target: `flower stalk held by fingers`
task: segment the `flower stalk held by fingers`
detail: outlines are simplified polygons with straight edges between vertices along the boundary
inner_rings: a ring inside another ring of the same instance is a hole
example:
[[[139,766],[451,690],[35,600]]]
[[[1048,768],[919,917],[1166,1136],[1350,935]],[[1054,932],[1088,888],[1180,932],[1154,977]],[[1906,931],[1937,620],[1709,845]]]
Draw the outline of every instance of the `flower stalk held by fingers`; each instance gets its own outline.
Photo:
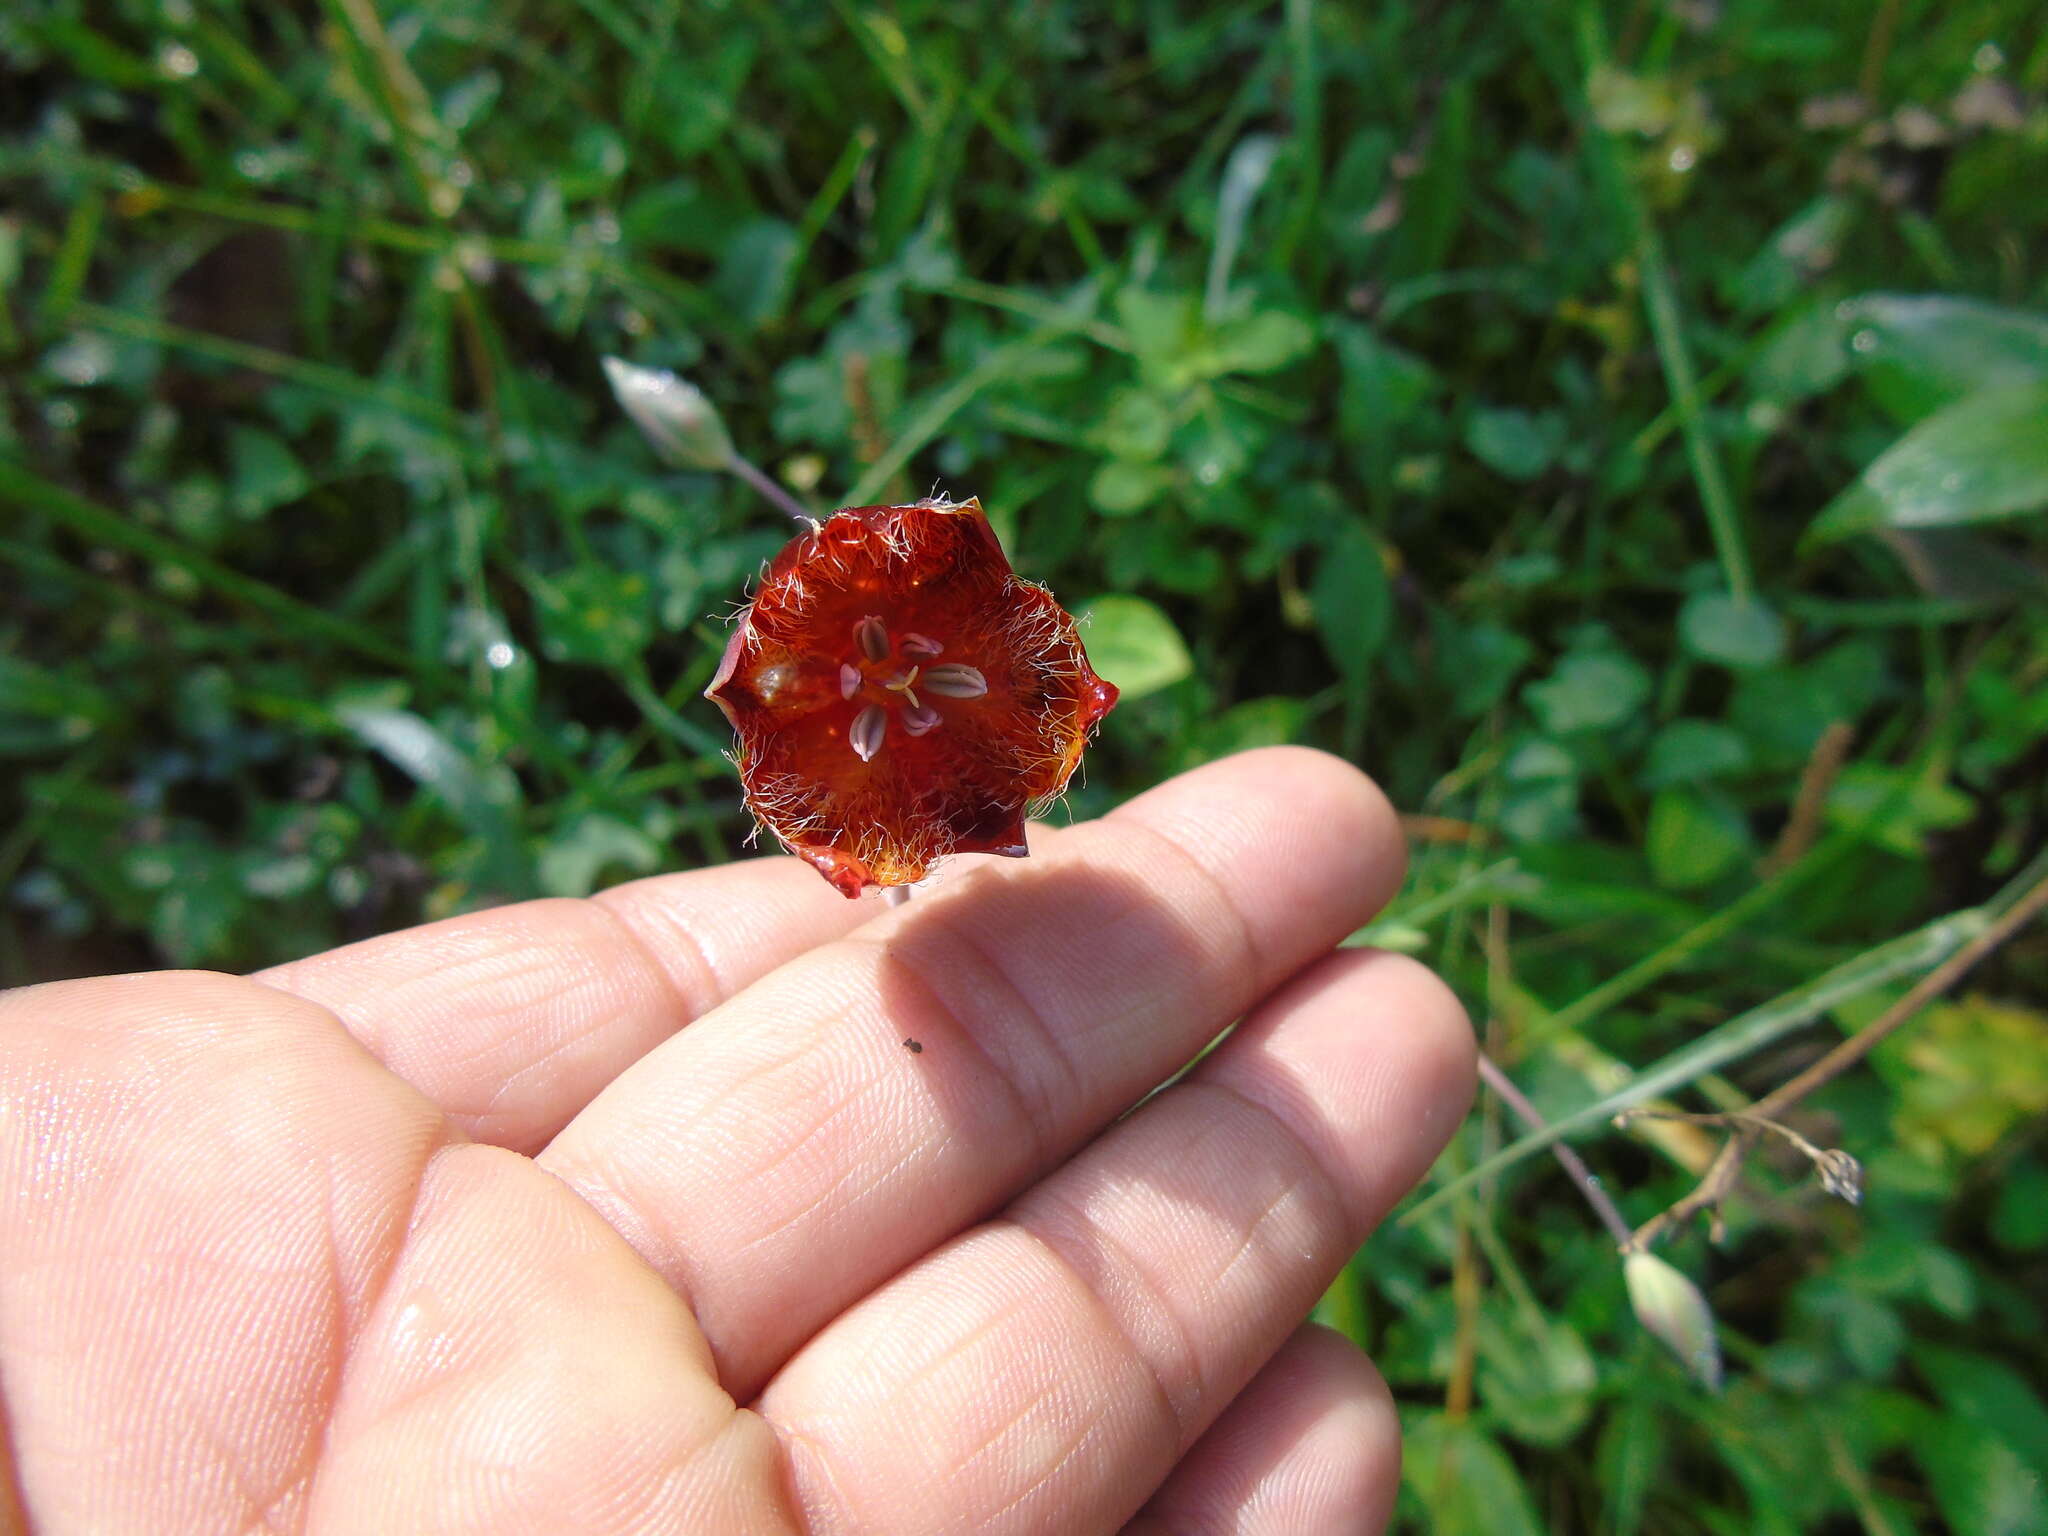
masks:
[[[1073,621],[1047,590],[1016,577],[979,505],[933,499],[910,505],[845,508],[790,542],[770,564],[707,692],[734,725],[745,800],[761,824],[848,897],[922,880],[935,860],[959,851],[1024,856],[1027,809],[1065,789],[1091,731],[1115,703],[1118,690],[1092,672]]]

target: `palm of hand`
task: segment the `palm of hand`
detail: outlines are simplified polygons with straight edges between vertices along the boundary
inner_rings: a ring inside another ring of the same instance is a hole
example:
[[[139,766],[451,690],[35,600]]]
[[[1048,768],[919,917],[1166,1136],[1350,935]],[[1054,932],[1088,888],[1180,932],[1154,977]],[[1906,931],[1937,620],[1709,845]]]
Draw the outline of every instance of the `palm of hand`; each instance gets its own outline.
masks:
[[[0,1531],[24,1510],[47,1530],[541,1531],[1310,1531],[1371,1525],[1391,1500],[1396,1438],[1385,1390],[1346,1342],[1296,1325],[1359,1240],[1435,1155],[1469,1094],[1472,1043],[1455,1001],[1419,966],[1371,952],[1329,953],[1399,881],[1398,832],[1376,791],[1330,759],[1285,749],[1231,760],[1160,788],[1104,822],[1039,836],[1033,860],[958,873],[926,899],[878,916],[779,858],[636,883],[591,902],[535,902],[369,942],[248,979],[143,975],[28,989],[0,1000]],[[1234,1017],[1246,1021],[1194,1074],[1111,1125],[1135,1099]]]

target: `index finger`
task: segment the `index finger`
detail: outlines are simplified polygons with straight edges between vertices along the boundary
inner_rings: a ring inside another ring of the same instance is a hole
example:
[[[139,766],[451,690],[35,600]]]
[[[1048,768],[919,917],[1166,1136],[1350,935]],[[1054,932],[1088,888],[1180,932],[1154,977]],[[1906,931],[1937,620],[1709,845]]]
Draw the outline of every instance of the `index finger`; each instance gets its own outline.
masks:
[[[259,972],[254,980],[326,1007],[389,1069],[428,1096],[471,1138],[530,1154],[544,1145],[614,1077],[669,1036],[775,967],[877,914],[878,903],[847,901],[797,859],[779,856],[634,881],[583,900],[560,898],[523,902],[385,935]]]

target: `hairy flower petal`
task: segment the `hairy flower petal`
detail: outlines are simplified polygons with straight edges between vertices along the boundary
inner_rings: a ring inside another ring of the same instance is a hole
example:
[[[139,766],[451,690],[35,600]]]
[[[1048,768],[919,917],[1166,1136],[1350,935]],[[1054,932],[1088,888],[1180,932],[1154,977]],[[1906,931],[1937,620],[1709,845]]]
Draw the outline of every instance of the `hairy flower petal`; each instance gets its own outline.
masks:
[[[1024,855],[1026,808],[1063,790],[1095,725],[1114,704],[1117,690],[1091,670],[1073,620],[1045,590],[1015,576],[977,502],[927,501],[908,506],[845,508],[780,551],[737,625],[708,693],[732,720],[746,800],[761,824],[846,894],[921,880],[935,860],[956,851]]]

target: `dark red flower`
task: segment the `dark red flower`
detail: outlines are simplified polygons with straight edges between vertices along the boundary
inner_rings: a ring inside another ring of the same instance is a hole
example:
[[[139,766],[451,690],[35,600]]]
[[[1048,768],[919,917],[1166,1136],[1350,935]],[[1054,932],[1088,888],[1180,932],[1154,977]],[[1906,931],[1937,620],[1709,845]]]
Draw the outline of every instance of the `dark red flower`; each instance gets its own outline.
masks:
[[[1064,790],[1092,728],[1116,702],[1117,689],[1091,671],[1073,620],[1046,590],[1015,576],[977,500],[844,509],[786,546],[771,563],[753,601],[740,618],[707,696],[718,702],[738,733],[738,762],[747,803],[761,824],[850,898],[871,885],[902,886],[923,878],[935,860],[958,851],[1024,856],[1026,809]]]

